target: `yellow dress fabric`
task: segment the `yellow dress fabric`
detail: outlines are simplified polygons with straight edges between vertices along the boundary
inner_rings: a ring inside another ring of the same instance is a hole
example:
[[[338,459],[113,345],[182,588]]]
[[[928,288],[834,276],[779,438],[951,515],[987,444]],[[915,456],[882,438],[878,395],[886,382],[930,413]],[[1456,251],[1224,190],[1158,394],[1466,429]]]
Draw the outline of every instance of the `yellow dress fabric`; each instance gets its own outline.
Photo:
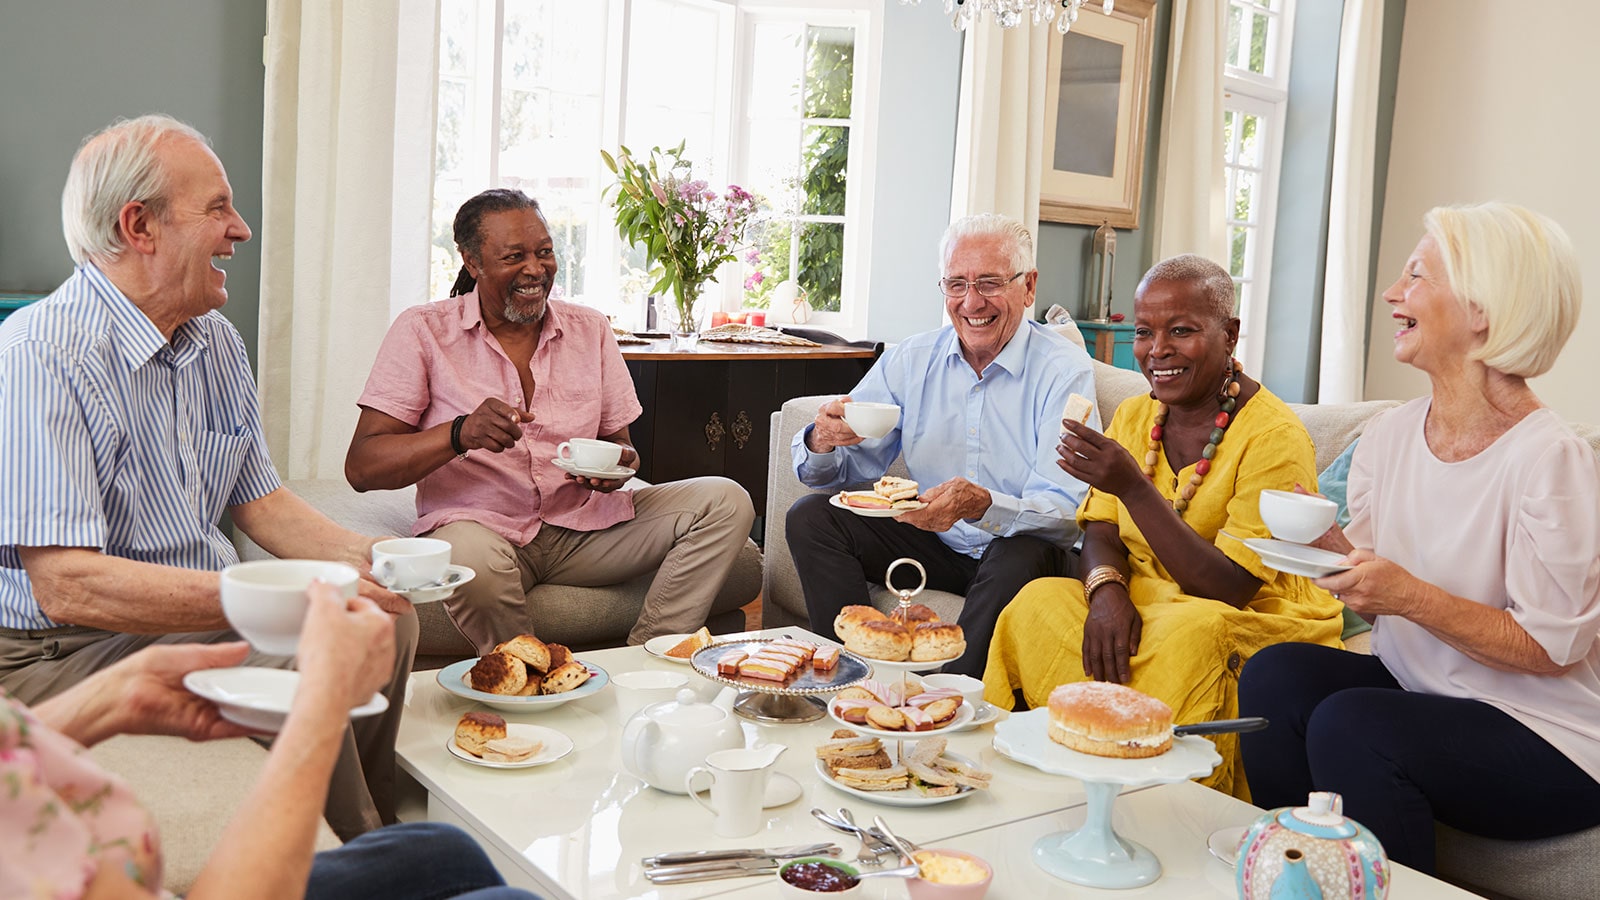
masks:
[[[1288,640],[1340,646],[1342,604],[1304,578],[1266,568],[1257,555],[1234,538],[1271,537],[1258,512],[1259,493],[1265,489],[1292,490],[1296,483],[1315,490],[1315,452],[1309,435],[1287,405],[1263,388],[1242,407],[1219,445],[1211,468],[1183,516],[1186,523],[1263,583],[1254,598],[1241,610],[1215,600],[1184,594],[1150,547],[1117,497],[1092,489],[1078,512],[1079,523],[1114,522],[1128,551],[1130,595],[1143,620],[1138,653],[1131,658],[1132,687],[1170,704],[1180,725],[1237,716],[1237,680],[1243,665],[1258,648]],[[1053,578],[1031,581],[1002,612],[991,646],[984,680],[986,700],[1011,710],[1016,689],[1032,708],[1044,707],[1056,685],[1086,680],[1081,657],[1086,606],[1081,580]],[[1142,461],[1159,403],[1140,394],[1122,402],[1105,433]],[[1248,800],[1236,734],[1213,737],[1224,762],[1202,783]],[[1175,474],[1161,453],[1153,479],[1169,502],[1190,479],[1192,465]]]

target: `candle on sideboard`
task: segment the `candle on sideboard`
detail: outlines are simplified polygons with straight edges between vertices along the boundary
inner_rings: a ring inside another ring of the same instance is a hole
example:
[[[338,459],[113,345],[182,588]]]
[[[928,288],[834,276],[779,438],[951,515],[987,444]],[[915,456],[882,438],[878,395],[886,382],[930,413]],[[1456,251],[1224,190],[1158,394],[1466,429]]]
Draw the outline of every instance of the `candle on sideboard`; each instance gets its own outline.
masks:
[[[730,320],[729,314],[724,311],[713,311],[711,315],[711,327],[716,327],[728,324]]]
[[[746,321],[750,326],[765,327],[766,323],[766,312],[761,310],[753,311],[747,313]]]

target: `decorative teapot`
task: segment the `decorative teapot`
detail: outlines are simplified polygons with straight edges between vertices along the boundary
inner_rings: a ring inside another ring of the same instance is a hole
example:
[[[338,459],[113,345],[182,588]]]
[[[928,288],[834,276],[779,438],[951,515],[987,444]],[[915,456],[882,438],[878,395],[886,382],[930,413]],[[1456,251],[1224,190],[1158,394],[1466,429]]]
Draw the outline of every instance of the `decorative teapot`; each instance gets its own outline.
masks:
[[[1384,900],[1390,881],[1389,863],[1381,844],[1367,828],[1342,815],[1342,798],[1334,792],[1312,792],[1306,807],[1284,807],[1264,813],[1247,830],[1239,847],[1236,868],[1236,884],[1241,900]]]
[[[736,691],[727,687],[710,703],[697,701],[694,691],[684,687],[674,699],[648,705],[633,716],[623,728],[621,750],[622,763],[628,771],[659,790],[680,795],[685,793],[685,778],[690,769],[704,764],[708,754],[720,750],[745,747],[743,731],[732,712]]]

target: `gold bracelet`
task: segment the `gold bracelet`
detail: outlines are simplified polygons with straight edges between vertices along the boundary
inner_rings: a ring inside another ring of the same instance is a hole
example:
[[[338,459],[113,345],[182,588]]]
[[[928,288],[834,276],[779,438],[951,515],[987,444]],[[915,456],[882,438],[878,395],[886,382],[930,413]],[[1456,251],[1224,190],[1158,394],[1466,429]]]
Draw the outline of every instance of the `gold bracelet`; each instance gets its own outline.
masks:
[[[1117,568],[1108,564],[1093,567],[1084,582],[1084,594],[1086,603],[1092,600],[1093,592],[1107,583],[1115,582],[1127,587],[1127,580]]]

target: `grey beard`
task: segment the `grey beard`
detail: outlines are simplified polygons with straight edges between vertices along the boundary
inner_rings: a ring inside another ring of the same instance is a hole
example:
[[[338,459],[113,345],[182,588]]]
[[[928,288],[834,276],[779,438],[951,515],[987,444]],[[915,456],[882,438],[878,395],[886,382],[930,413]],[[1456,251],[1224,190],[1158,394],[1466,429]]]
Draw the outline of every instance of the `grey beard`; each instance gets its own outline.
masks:
[[[536,312],[526,312],[518,308],[513,299],[508,297],[503,312],[503,316],[507,321],[517,324],[528,324],[540,322],[547,308],[547,302],[541,305]]]

